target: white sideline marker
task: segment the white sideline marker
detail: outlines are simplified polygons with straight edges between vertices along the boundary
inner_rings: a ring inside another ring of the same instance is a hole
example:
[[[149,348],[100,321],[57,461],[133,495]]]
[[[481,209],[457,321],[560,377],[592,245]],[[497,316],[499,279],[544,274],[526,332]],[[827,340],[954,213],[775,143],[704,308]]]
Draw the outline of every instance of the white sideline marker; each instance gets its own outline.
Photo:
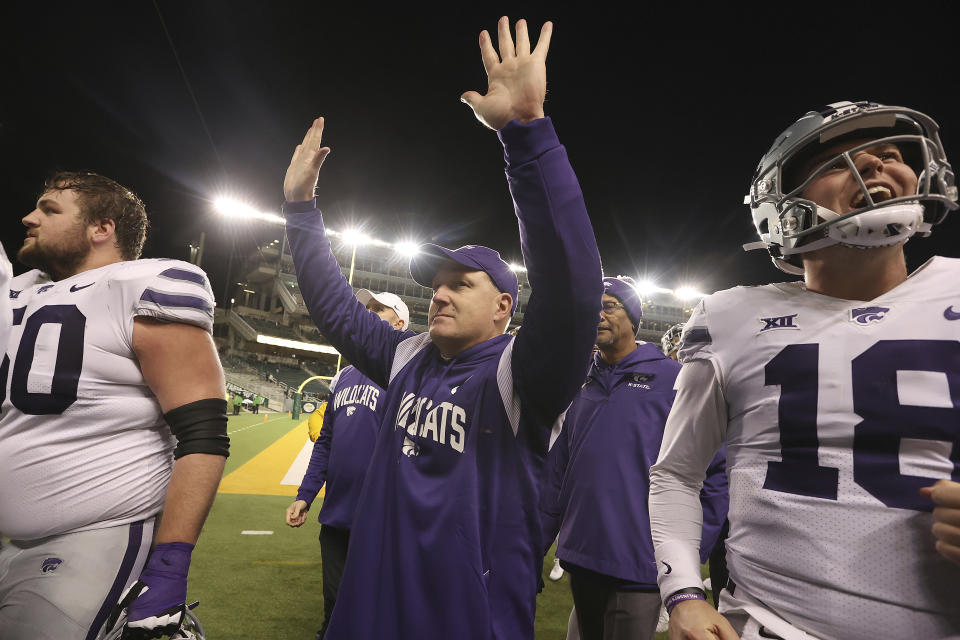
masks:
[[[243,530],[240,535],[273,535],[274,531],[260,530]]]

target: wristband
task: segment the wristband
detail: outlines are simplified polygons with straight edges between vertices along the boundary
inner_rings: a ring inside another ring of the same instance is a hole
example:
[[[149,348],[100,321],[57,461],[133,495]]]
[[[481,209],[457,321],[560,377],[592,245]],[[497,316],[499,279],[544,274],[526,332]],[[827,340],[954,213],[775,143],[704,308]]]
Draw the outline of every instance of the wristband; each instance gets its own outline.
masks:
[[[692,600],[706,600],[705,593],[699,589],[694,588],[692,589],[683,589],[675,593],[668,597],[664,604],[664,605],[669,616],[676,605],[682,602]]]

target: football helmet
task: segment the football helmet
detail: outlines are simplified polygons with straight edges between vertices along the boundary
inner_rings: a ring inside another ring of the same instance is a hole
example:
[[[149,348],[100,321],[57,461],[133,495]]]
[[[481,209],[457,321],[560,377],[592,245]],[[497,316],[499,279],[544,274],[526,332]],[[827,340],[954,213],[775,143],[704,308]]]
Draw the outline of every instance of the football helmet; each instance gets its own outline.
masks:
[[[664,355],[668,356],[680,348],[680,338],[685,324],[682,323],[676,324],[669,328],[661,337],[661,347]]]
[[[887,246],[903,242],[914,234],[929,235],[933,225],[942,222],[948,212],[958,207],[958,194],[953,171],[940,140],[937,123],[924,114],[910,109],[867,102],[837,102],[820,111],[809,112],[780,134],[759,164],[744,203],[749,205],[760,241],[743,245],[745,250],[767,249],[776,266],[787,273],[803,274],[803,266],[799,254],[835,244],[864,248]],[[894,145],[903,162],[911,167],[918,177],[917,192],[898,196],[885,187],[866,185],[853,160],[855,153],[884,145]],[[857,208],[842,215],[803,197],[804,190],[817,178],[827,171],[850,171],[862,191],[850,203]],[[866,141],[851,148],[833,153],[831,149],[850,141]]]

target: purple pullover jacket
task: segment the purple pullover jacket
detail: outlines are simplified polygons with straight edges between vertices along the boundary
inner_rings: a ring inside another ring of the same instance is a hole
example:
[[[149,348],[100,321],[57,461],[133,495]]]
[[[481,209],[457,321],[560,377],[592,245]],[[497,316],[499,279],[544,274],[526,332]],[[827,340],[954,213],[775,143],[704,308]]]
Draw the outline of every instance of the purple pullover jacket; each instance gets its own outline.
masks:
[[[480,343],[450,359],[444,359],[427,334],[399,333],[367,312],[355,298],[331,252],[319,213],[311,203],[290,203],[285,207],[288,233],[301,290],[313,319],[331,343],[376,383],[385,388],[383,422],[357,506],[343,579],[327,636],[328,640],[455,639],[533,639],[537,580],[542,562],[538,501],[543,465],[553,424],[577,392],[593,346],[602,292],[599,254],[579,185],[548,117],[523,125],[513,121],[500,131],[532,294],[526,310],[524,328],[517,339],[505,334]]]
[[[563,566],[571,571],[584,570],[612,578],[621,590],[657,590],[657,573],[648,515],[649,469],[658,458],[666,420],[675,397],[674,384],[681,365],[665,356],[657,345],[641,342],[635,350],[613,365],[607,364],[597,352],[584,385],[566,414],[562,431],[550,452],[548,485],[543,489],[542,506],[547,547],[559,527],[557,554]],[[721,471],[708,476],[705,483],[704,559],[710,552],[727,512],[726,476]]]
[[[326,490],[318,520],[322,524],[345,530],[351,529],[355,510],[367,468],[371,458],[383,416],[383,389],[352,366],[348,366],[339,372],[330,387],[330,395],[320,434],[314,446],[309,464],[298,491],[297,498],[311,505],[326,482]]]

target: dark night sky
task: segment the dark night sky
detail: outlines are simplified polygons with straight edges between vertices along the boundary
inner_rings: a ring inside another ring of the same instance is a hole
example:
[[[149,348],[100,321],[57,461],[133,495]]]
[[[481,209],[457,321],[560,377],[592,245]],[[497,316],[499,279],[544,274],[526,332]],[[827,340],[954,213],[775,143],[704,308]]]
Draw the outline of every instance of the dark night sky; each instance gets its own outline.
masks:
[[[55,168],[95,170],[137,191],[149,206],[153,227],[144,257],[187,257],[186,245],[204,229],[209,234],[205,264],[219,296],[231,237],[241,250],[279,234],[279,228],[250,222],[226,224],[210,211],[210,200],[221,194],[240,195],[264,210],[280,208],[283,176],[291,151],[315,115],[327,116],[326,141],[334,149],[321,173],[319,201],[331,226],[343,228],[362,221],[371,234],[388,240],[409,235],[454,246],[474,242],[494,246],[510,259],[519,259],[519,246],[496,136],[479,124],[458,97],[464,90],[486,88],[476,40],[481,28],[494,29],[499,14],[527,17],[535,34],[543,19],[554,19],[555,31],[548,62],[548,115],[552,116],[581,181],[607,272],[647,276],[670,288],[692,283],[707,291],[784,279],[763,253],[743,254],[739,245],[755,239],[748,209],[741,204],[756,163],[777,134],[805,111],[842,99],[866,99],[918,108],[940,121],[948,154],[960,155],[960,113],[957,109],[956,51],[947,4],[925,3],[923,13],[854,15],[819,5],[814,16],[809,2],[697,12],[687,3],[643,9],[642,15],[604,8],[590,13],[494,4],[482,9],[394,5],[390,10],[360,3],[284,2],[157,2],[174,47],[168,41],[153,2],[12,4],[3,10],[4,69],[0,107],[3,194],[8,220],[0,235],[9,253],[15,253],[24,235],[18,219],[31,210],[44,176]],[[954,235],[960,222],[956,213],[928,239],[911,241],[907,249],[911,269],[933,253],[960,257]],[[175,49],[196,99],[195,105],[173,53]]]

